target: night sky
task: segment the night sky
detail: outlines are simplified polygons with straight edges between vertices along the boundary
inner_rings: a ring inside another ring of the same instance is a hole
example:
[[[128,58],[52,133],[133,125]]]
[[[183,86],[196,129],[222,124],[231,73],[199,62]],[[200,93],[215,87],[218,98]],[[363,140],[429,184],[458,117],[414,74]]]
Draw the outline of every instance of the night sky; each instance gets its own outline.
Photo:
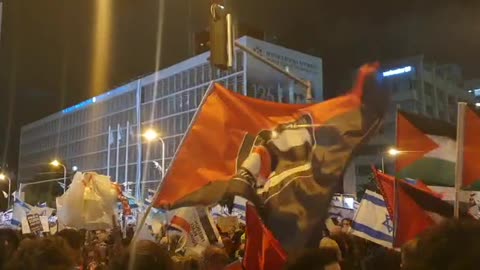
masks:
[[[479,61],[480,57],[480,0],[465,1],[423,0],[384,1],[262,0],[231,0],[234,16],[240,21],[264,30],[282,45],[321,57],[324,61],[324,72],[326,97],[335,96],[343,80],[351,74],[352,69],[367,61],[395,59],[418,54],[422,54],[438,63],[457,63],[463,67],[466,79],[480,77]],[[0,49],[0,150],[2,161],[12,169],[16,169],[18,156],[19,130],[21,126],[88,98],[100,90],[91,88],[90,80],[93,52],[94,0],[5,0]],[[158,12],[158,0],[113,0],[112,15],[112,31],[108,37],[111,41],[108,76],[106,81],[110,89],[154,71]],[[159,60],[162,68],[192,56],[188,50],[188,29],[201,30],[207,26],[208,0],[166,0],[166,10],[163,32],[162,53]]]

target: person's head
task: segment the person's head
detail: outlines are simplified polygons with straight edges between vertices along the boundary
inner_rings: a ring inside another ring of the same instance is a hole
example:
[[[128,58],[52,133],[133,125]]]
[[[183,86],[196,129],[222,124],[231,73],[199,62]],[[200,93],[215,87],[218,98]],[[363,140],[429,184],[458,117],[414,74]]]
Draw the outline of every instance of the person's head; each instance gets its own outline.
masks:
[[[171,263],[170,259],[166,251],[154,242],[145,240],[141,240],[131,244],[129,250],[125,250],[121,255],[116,258],[113,258],[110,264],[110,270],[128,270],[131,264],[134,270],[143,270],[154,269],[161,270],[170,269]]]
[[[20,240],[16,232],[13,230],[5,228],[1,228],[3,229],[0,229],[0,269],[2,269],[2,266],[12,255],[18,247]]]
[[[325,228],[325,229],[322,230],[322,237],[329,237],[330,235],[330,234],[329,230]]]
[[[336,241],[328,237],[324,238],[320,241],[320,243],[319,248],[329,250],[335,250],[336,256],[338,261],[341,261],[342,259],[342,253],[340,247]]]
[[[222,249],[218,247],[212,246],[208,246],[203,253],[204,267],[205,270],[221,270],[229,264],[229,257],[227,253]]]
[[[76,250],[80,250],[84,244],[84,238],[81,233],[73,229],[64,229],[57,233],[56,235],[62,238],[69,244],[71,248]]]
[[[71,253],[72,251],[69,245],[61,237],[46,237],[48,238],[26,239],[21,242],[19,247],[10,261],[6,269],[11,270],[20,270],[24,269],[35,270],[69,270],[73,268],[74,264]]]
[[[327,248],[321,248],[317,249],[308,250],[304,252],[300,255],[293,259],[290,258],[290,260],[285,270],[341,270],[339,262],[337,258],[337,254],[335,249]]]
[[[480,222],[469,220],[449,220],[426,231],[414,242],[410,243],[403,248],[403,259],[402,263],[403,269],[410,270],[435,270],[452,269],[457,270],[478,269],[478,256],[480,248]]]
[[[72,248],[73,252],[73,260],[77,262],[79,262],[81,258],[81,254],[82,248],[84,244],[84,238],[81,233],[73,229],[64,229],[56,234],[56,236],[60,237],[66,241],[68,245]]]
[[[346,233],[350,232],[350,231],[352,224],[352,220],[348,218],[344,218],[342,221],[341,226],[342,224],[341,228],[342,226],[342,231]]]

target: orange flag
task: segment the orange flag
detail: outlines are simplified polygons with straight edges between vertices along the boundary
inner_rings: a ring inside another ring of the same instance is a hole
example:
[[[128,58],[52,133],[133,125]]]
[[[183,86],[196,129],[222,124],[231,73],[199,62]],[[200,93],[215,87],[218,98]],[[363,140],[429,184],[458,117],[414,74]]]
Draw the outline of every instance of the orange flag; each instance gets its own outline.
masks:
[[[335,188],[341,180],[345,169],[359,145],[367,141],[379,128],[388,105],[387,92],[377,87],[375,74],[379,65],[373,64],[362,67],[355,85],[349,94],[317,104],[284,104],[255,99],[237,94],[217,84],[213,85],[207,93],[163,181],[161,188],[154,198],[153,206],[168,209],[201,204],[208,206],[221,201],[231,200],[235,196],[241,196],[265,210],[264,222],[287,251],[308,245],[317,246],[328,207]]]

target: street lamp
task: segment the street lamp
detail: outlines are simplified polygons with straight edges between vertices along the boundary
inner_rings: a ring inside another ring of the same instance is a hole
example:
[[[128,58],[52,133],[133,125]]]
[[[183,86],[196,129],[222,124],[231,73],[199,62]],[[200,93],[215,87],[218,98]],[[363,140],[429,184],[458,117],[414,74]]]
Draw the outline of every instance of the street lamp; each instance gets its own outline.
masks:
[[[8,176],[3,173],[0,173],[0,180],[2,180],[2,181],[7,179],[8,181],[9,186],[8,187],[8,196],[7,209],[11,208],[10,207],[10,203],[11,189],[11,180]]]
[[[77,166],[73,166],[72,169],[73,173],[74,172],[78,171],[78,167]]]
[[[148,129],[143,135],[143,136],[147,141],[148,142],[160,141],[162,144],[162,166],[161,164],[162,180],[163,180],[165,173],[165,143],[161,136],[160,137],[159,133],[152,129]]]
[[[400,154],[401,154],[401,150],[400,152],[398,149],[391,147],[393,148],[391,148],[386,152],[389,156],[394,157]],[[384,155],[383,152],[381,156],[382,160],[381,158],[382,164],[382,172],[385,173],[384,162]]]
[[[67,170],[65,166],[57,160],[56,159],[51,162],[50,163],[51,166],[55,167],[59,167],[59,166],[63,167],[64,173],[64,194],[66,191],[66,187],[67,189],[66,182],[66,178]]]
[[[393,157],[399,155],[400,153],[400,151],[394,148],[390,148],[388,151],[388,154]]]

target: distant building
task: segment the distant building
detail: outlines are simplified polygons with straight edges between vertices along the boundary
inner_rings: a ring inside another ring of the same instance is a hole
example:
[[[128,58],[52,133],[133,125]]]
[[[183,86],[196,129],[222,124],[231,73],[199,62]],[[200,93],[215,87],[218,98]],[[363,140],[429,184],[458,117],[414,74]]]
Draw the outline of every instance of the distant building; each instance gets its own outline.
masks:
[[[471,79],[473,80],[468,80],[464,82],[464,87],[466,91],[470,94],[474,96],[476,103],[479,103],[480,106],[480,79]]]
[[[305,103],[305,89],[295,84],[285,77],[259,61],[238,50],[233,70],[227,71],[213,70],[208,61],[209,53],[204,53],[150,75],[136,80],[110,91],[22,127],[21,132],[19,162],[19,180],[24,183],[32,180],[33,176],[40,171],[43,165],[56,158],[62,161],[69,170],[74,166],[83,171],[93,171],[110,176],[121,184],[128,182],[134,194],[141,196],[149,189],[156,189],[162,177],[152,162],[162,160],[162,149],[160,144],[149,145],[142,141],[140,136],[146,128],[153,127],[161,133],[166,145],[166,162],[167,166],[172,159],[202,99],[210,84],[215,81],[238,93],[258,98],[289,103]],[[288,69],[301,78],[312,81],[315,101],[321,101],[323,96],[322,59],[248,37],[242,37],[239,42]],[[198,157],[192,157],[192,163]]]
[[[366,183],[371,171],[371,164],[382,169],[382,157],[386,173],[395,173],[394,161],[385,154],[389,147],[395,146],[396,137],[395,120],[397,106],[402,110],[420,114],[433,118],[455,123],[457,115],[457,102],[464,101],[471,103],[475,102],[473,96],[464,90],[461,69],[456,65],[439,65],[425,61],[424,56],[416,56],[387,63],[382,66],[381,77],[392,96],[392,102],[382,130],[369,144],[364,146],[357,157],[346,172],[344,183],[345,193],[355,193],[359,186]]]

